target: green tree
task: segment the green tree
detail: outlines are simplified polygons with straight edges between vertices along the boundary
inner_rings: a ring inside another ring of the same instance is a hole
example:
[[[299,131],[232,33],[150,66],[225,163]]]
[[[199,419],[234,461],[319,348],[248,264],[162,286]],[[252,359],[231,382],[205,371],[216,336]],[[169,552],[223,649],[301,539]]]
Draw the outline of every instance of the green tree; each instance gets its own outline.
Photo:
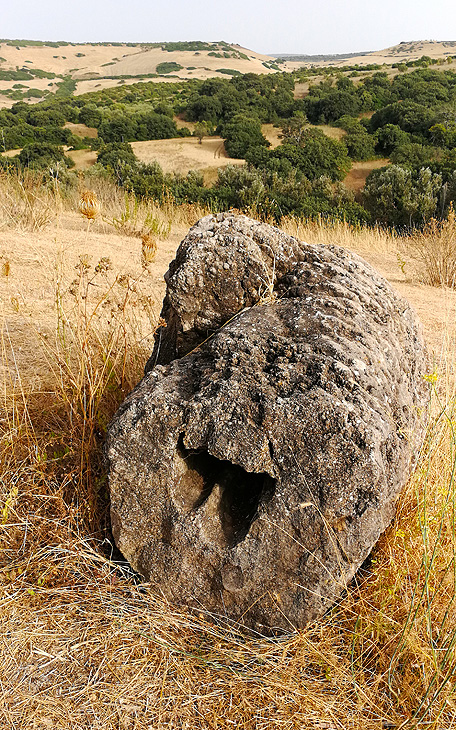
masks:
[[[300,145],[302,139],[305,131],[309,124],[306,116],[302,111],[297,111],[287,120],[282,123],[282,132],[281,136],[284,141],[293,144]]]
[[[426,136],[430,127],[436,122],[436,113],[432,110],[416,102],[407,100],[403,102],[398,102],[388,105],[376,112],[372,117],[369,124],[370,130],[373,132],[387,124],[393,124],[398,126],[404,131],[421,135]]]
[[[391,161],[397,165],[414,169],[423,167],[429,164],[433,156],[434,148],[429,146],[418,143],[409,143],[396,147],[393,151],[390,156]]]
[[[79,121],[89,127],[93,127],[98,128],[101,124],[102,120],[102,116],[101,112],[97,108],[95,104],[87,104],[80,109],[79,114]]]
[[[297,169],[310,180],[314,180],[322,176],[327,176],[333,181],[343,179],[351,167],[351,162],[348,156],[345,144],[326,135],[320,129],[307,129],[303,134],[299,146],[287,143],[281,145],[270,153],[271,157],[281,160],[288,160],[293,168]]]
[[[389,155],[398,147],[408,144],[411,140],[410,135],[395,124],[386,124],[378,129],[373,137],[376,141],[376,151],[380,154]]]
[[[375,157],[375,140],[373,136],[368,134],[364,128],[360,125],[361,129],[356,131],[350,132],[344,137],[343,141],[347,148],[350,158],[357,161],[368,160]]]
[[[208,126],[206,122],[204,121],[200,121],[202,122],[197,122],[194,129],[194,136],[198,137],[199,144],[202,144],[202,141],[204,137],[208,135]]]
[[[267,147],[271,144],[263,135],[261,129],[261,125],[258,119],[241,115],[236,115],[233,120],[222,127],[222,135],[225,139],[225,149],[229,156],[235,158],[244,158],[249,148],[262,146]]]
[[[62,147],[52,144],[34,142],[24,146],[18,156],[19,161],[22,166],[34,169],[45,169],[59,165],[67,168],[74,165],[72,161],[65,157]]]
[[[401,226],[420,225],[436,214],[440,193],[442,189],[442,179],[440,175],[432,173],[429,168],[423,168],[414,174],[410,171],[397,165],[392,165],[372,172],[368,177],[363,192],[363,199],[365,207],[376,221],[390,225]]]

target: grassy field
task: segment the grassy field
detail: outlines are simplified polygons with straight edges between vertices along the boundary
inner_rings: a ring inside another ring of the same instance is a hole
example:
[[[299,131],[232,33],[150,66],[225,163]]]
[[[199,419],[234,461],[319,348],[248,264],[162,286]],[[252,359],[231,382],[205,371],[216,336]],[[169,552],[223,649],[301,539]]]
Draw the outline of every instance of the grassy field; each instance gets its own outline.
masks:
[[[357,193],[361,191],[365,184],[368,176],[372,171],[386,166],[390,164],[390,162],[388,158],[357,162],[353,162],[350,170],[344,179],[344,184],[350,189]]]
[[[372,51],[359,56],[352,56],[347,58],[329,59],[325,61],[288,61],[287,65],[292,68],[298,68],[303,66],[322,67],[337,67],[346,65],[385,64],[389,65],[396,62],[405,62],[417,59],[424,55],[441,60],[445,62],[448,55],[456,55],[456,42],[452,41],[448,42],[443,41],[425,40],[419,41],[401,42],[394,46],[384,49],[376,51]],[[451,68],[455,68],[455,62],[448,66]]]
[[[163,275],[183,234],[206,211],[192,207],[139,203],[103,181],[91,181],[101,206],[92,223],[78,212],[79,190],[65,195],[43,188],[30,174],[24,178],[0,177],[0,293],[2,304],[2,388],[0,482],[0,614],[2,641],[0,648],[0,726],[16,730],[55,727],[61,730],[134,730],[220,728],[322,730],[371,730],[455,727],[454,673],[456,668],[455,598],[456,594],[454,357],[456,296],[453,290],[424,284],[423,262],[410,241],[399,239],[380,229],[352,229],[347,225],[285,219],[282,228],[305,241],[342,245],[363,255],[411,302],[421,316],[430,353],[428,381],[432,392],[428,434],[412,478],[400,498],[394,523],[383,535],[371,558],[332,611],[320,621],[276,640],[245,635],[240,628],[199,613],[178,611],[145,583],[138,583],[125,564],[117,562],[109,531],[108,497],[102,453],[104,431],[116,408],[139,378],[150,351],[164,289]],[[144,234],[158,245],[155,261],[144,259]],[[436,233],[428,242],[438,252],[445,236]]]
[[[240,165],[244,164],[244,160],[235,159],[227,156],[224,146],[224,140],[220,137],[205,137],[200,145],[197,138],[190,138],[186,137],[166,140],[156,140],[140,142],[132,142],[131,145],[135,154],[141,162],[147,163],[156,160],[165,172],[176,172],[185,174],[191,170],[202,170],[223,167],[230,164]]]

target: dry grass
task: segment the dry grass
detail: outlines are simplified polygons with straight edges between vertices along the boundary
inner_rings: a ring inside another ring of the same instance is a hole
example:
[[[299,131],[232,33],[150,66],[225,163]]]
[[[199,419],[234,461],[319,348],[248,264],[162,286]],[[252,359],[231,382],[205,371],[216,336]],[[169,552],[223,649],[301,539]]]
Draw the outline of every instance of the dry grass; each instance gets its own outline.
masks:
[[[61,200],[55,188],[45,188],[42,184],[42,179],[40,175],[27,170],[22,173],[12,175],[0,170],[0,229],[13,226],[29,230],[38,230],[55,218],[61,206]]]
[[[372,160],[361,162],[353,162],[350,170],[343,181],[345,185],[356,193],[360,193],[366,182],[367,177],[372,171],[389,165],[390,161],[386,158],[376,160]]]
[[[451,206],[447,220],[441,221],[433,219],[428,223],[422,231],[417,231],[402,240],[401,251],[404,257],[403,262],[404,270],[407,265],[407,259],[411,262],[416,272],[423,282],[435,286],[443,286],[453,288],[456,281],[456,214]]]
[[[74,170],[85,170],[89,168],[94,165],[97,161],[97,152],[92,150],[86,149],[79,150],[69,150],[65,152],[66,156],[70,158],[75,164]]]
[[[413,478],[400,498],[396,519],[338,606],[315,625],[275,640],[246,634],[222,618],[176,610],[146,584],[140,584],[114,551],[109,531],[108,498],[101,447],[106,426],[119,403],[139,378],[150,347],[146,342],[157,321],[148,271],[120,272],[107,257],[92,262],[80,254],[68,285],[68,271],[61,259],[45,271],[53,290],[53,327],[45,338],[35,331],[33,317],[28,320],[30,336],[34,335],[36,361],[45,360],[49,376],[45,387],[33,389],[14,358],[8,357],[0,426],[0,619],[3,639],[0,650],[0,727],[24,730],[53,727],[63,730],[136,730],[218,728],[326,730],[379,730],[385,728],[454,728],[456,713],[453,687],[456,635],[455,485],[456,421],[450,341],[446,364],[428,377],[433,394],[428,434]],[[104,215],[139,230],[148,215],[165,226],[175,218],[187,226],[204,211],[136,204],[104,183],[92,184]],[[353,231],[346,225],[307,224],[286,220],[286,230],[311,242],[338,243],[360,251],[394,252],[396,243],[383,231]],[[9,345],[7,321],[2,332],[4,358]]]
[[[162,140],[156,140],[131,143],[132,149],[142,163],[158,162],[165,172],[176,172],[185,174],[191,170],[202,170],[216,166],[217,168],[232,164],[239,165],[244,164],[244,160],[229,158],[225,151],[223,137],[205,137],[200,145],[196,138],[177,138]]]
[[[80,123],[74,123],[68,122],[64,124],[64,128],[68,128],[75,135],[81,137],[96,138],[98,135],[98,130],[93,127],[88,127],[87,125]]]

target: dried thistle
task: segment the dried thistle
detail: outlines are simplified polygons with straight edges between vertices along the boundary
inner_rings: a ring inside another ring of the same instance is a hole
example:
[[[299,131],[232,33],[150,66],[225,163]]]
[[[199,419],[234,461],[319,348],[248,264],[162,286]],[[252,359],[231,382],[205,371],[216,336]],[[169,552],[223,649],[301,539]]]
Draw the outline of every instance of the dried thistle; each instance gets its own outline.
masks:
[[[96,266],[95,267],[95,272],[98,273],[106,273],[113,268],[112,265],[111,259],[108,257],[102,257],[98,262]]]
[[[143,268],[147,268],[149,264],[153,262],[155,258],[157,251],[157,246],[156,242],[152,236],[148,232],[141,235],[142,244],[141,257],[141,261]]]
[[[100,203],[95,192],[86,190],[82,192],[79,202],[78,207],[79,212],[86,218],[89,222],[95,220],[100,211],[101,207]]]
[[[87,272],[90,268],[90,263],[91,259],[90,255],[89,255],[85,253],[79,255],[79,262],[75,265],[75,269],[78,270],[81,275]]]
[[[117,284],[122,287],[127,288],[129,288],[130,282],[130,278],[129,274],[119,274],[116,279]]]

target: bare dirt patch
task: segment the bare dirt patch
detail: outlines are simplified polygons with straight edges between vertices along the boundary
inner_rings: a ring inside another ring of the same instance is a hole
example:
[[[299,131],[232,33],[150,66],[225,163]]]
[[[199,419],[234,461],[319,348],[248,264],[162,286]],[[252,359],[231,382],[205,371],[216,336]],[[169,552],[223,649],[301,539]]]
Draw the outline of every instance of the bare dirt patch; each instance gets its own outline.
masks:
[[[75,135],[83,138],[84,137],[95,138],[98,136],[98,132],[96,128],[89,127],[84,124],[79,124],[67,122],[64,127],[69,129]]]
[[[279,146],[283,142],[281,137],[282,131],[280,127],[276,127],[271,124],[263,124],[261,128],[263,134],[270,143],[271,144],[270,149],[274,149]]]
[[[371,160],[363,162],[353,162],[351,169],[344,180],[344,184],[350,189],[357,193],[364,187],[367,177],[372,171],[389,165],[390,161],[386,158],[375,160]]]
[[[84,149],[82,150],[70,150],[65,153],[67,157],[71,158],[75,164],[74,170],[82,170],[87,169],[96,163],[97,159],[97,152],[92,150]]]
[[[222,137],[209,137],[204,139],[200,145],[196,138],[179,138],[164,140],[157,140],[131,143],[134,152],[141,162],[148,163],[154,161],[158,162],[165,172],[176,172],[185,174],[191,170],[203,170],[207,168],[222,167],[230,164],[239,165],[244,164],[244,160],[234,159],[227,156]]]
[[[19,149],[12,149],[2,152],[1,154],[6,157],[14,157],[20,153],[22,148],[17,148]]]

